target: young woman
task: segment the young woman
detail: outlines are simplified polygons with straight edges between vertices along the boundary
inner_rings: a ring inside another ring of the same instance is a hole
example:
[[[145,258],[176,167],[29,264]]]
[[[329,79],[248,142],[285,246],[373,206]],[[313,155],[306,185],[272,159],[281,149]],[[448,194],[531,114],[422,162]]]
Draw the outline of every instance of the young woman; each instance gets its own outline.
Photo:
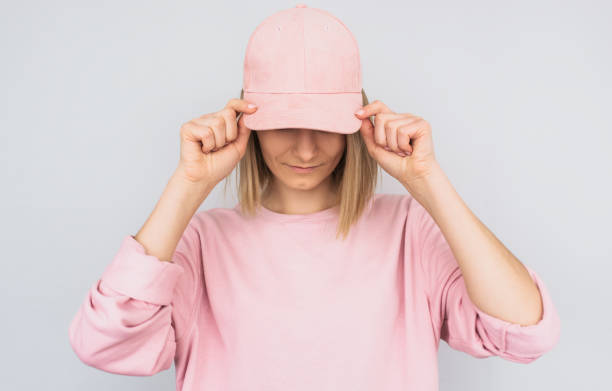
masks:
[[[394,112],[379,100],[369,103],[362,88],[359,105],[345,123],[358,123],[358,132],[338,132],[318,117],[321,127],[282,127],[253,129],[247,125],[267,118],[276,121],[272,108],[294,99],[296,95],[260,95],[252,88],[226,103],[224,109],[192,119],[181,127],[181,159],[157,205],[136,235],[126,235],[112,262],[88,292],[69,329],[71,346],[85,364],[113,373],[129,375],[153,375],[175,364],[177,390],[438,390],[437,353],[440,338],[454,348],[480,358],[494,356],[525,364],[538,358],[558,343],[561,323],[547,288],[536,273],[521,263],[466,206],[435,159],[430,124],[418,115]],[[239,203],[234,207],[196,212],[213,188],[239,166]],[[407,194],[374,194],[379,166],[406,188]],[[274,19],[270,29],[260,28],[261,33],[276,34],[293,26]],[[309,11],[291,11],[289,21],[305,21]],[[340,94],[316,97],[321,100],[355,98]],[[308,28],[334,29],[315,20]],[[312,101],[295,109],[298,117],[308,105],[317,102]],[[304,124],[314,124],[310,115],[301,117]],[[279,115],[294,107],[286,104]]]

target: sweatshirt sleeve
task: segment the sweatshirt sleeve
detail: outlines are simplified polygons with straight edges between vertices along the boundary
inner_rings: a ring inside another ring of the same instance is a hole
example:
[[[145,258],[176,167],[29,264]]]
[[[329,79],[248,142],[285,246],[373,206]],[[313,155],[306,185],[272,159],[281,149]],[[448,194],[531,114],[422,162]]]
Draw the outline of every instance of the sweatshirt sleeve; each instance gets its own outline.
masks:
[[[453,349],[465,352],[477,358],[483,358],[495,355],[507,360],[519,363],[529,363],[540,357],[556,345],[560,337],[560,319],[551,298],[550,293],[539,275],[532,269],[525,265],[540,292],[543,308],[542,318],[535,324],[524,326],[495,317],[483,311],[474,304],[469,297],[461,270],[449,245],[435,221],[423,206],[412,199],[420,245],[420,261],[424,275],[425,285],[433,319],[438,328],[439,337]]]
[[[69,326],[69,337],[72,348],[81,361],[88,365],[111,373],[138,376],[149,376],[170,368],[175,354],[177,340],[189,331],[202,284],[201,277],[201,243],[192,219],[182,236],[172,257],[172,262],[164,261],[146,253],[144,246],[131,235],[125,236],[118,251],[99,279],[89,289],[85,298]]]

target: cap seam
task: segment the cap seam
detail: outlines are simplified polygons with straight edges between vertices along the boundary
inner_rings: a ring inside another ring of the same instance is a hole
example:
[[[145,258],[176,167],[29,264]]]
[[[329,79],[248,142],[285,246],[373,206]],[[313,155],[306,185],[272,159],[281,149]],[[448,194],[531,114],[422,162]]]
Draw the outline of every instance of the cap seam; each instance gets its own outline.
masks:
[[[306,52],[305,31],[305,20],[304,13],[301,13],[302,19],[302,36],[303,56],[303,68],[304,76],[302,82],[303,80],[303,85],[302,90],[306,90],[307,71],[306,70]]]
[[[359,46],[355,36],[354,35],[351,30],[347,27],[345,23],[336,16],[329,12],[325,10],[316,8],[311,8],[311,9],[324,14],[334,19],[343,26],[351,38],[355,46],[359,66],[358,73],[358,77],[357,84],[360,85],[362,84],[361,65]]]

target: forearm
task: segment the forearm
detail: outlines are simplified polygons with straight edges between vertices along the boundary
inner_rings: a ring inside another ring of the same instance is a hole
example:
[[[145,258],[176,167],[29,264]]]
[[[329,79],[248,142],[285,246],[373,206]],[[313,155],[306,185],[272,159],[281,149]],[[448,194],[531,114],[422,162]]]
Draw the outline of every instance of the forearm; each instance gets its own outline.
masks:
[[[448,243],[461,269],[469,296],[473,303],[483,311],[495,317],[514,323],[525,325],[533,324],[540,320],[542,315],[542,307],[539,290],[524,266],[478,218],[470,210],[456,191],[439,165],[436,164],[432,174],[420,181],[403,185],[410,193],[429,213],[436,222]]]
[[[170,179],[153,211],[135,237],[145,248],[147,253],[154,256],[163,261],[170,261],[178,243],[189,222],[202,203],[214,187],[214,184],[195,184],[185,180],[175,172]]]

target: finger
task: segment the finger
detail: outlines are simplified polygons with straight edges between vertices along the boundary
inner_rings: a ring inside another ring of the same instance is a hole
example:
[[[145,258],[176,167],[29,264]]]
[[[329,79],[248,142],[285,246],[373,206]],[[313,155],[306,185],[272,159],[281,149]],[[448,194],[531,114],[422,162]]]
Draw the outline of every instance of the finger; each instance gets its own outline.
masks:
[[[398,145],[401,150],[409,154],[412,154],[417,146],[421,129],[424,122],[425,122],[421,117],[413,122],[408,124],[400,125],[398,128]]]
[[[218,150],[222,148],[227,144],[226,135],[226,120],[221,116],[219,115],[211,118],[212,124],[212,128],[214,132],[216,146],[213,150],[213,152]]]
[[[382,102],[378,100],[376,100],[362,107],[363,112],[357,115],[359,118],[363,118],[376,115],[380,113],[393,113],[393,111],[389,108]]]
[[[413,136],[411,136],[415,133],[410,126],[411,124],[406,125],[399,126],[397,131],[398,143],[398,147],[401,151],[409,154],[413,154],[413,146],[411,143]],[[414,121],[419,122],[420,121]]]
[[[378,114],[375,116],[374,123],[375,130],[374,131],[374,136],[375,142],[383,148],[388,146],[387,144],[386,125],[386,121],[390,120],[389,116],[384,113],[382,114]]]
[[[414,116],[409,118],[404,117],[397,119],[388,121],[385,125],[388,145],[391,150],[395,152],[412,152],[412,147],[410,144],[410,135],[406,133],[407,126],[421,119],[422,118]]]
[[[211,153],[216,146],[214,134],[214,130],[208,126],[198,126],[197,131],[200,138],[201,136],[202,143],[201,150],[205,153]]]
[[[379,119],[382,114],[394,114],[384,103],[378,100],[376,100],[362,107],[354,114],[359,118],[363,120],[365,118],[374,117],[373,121],[375,125],[374,130],[374,142],[384,147],[386,144],[386,138],[383,131],[385,129],[381,127],[383,121]]]
[[[237,126],[236,117],[236,113],[233,109],[229,108],[225,108],[218,113],[224,118],[226,127],[225,131],[226,133],[226,143],[232,142],[236,140],[238,131]]]
[[[245,117],[241,115],[237,125],[238,131],[238,136],[235,142],[237,148],[239,152],[240,156],[243,156],[245,152],[247,146],[251,131],[246,125],[244,121],[245,121]]]
[[[233,110],[238,113],[242,112],[250,114],[256,111],[258,107],[253,103],[243,99],[233,98],[228,101],[225,108],[229,108]],[[253,105],[253,107],[249,107],[249,105]]]
[[[196,156],[200,151],[207,153],[215,147],[214,134],[211,128],[207,126],[198,124],[192,120],[184,124],[181,128],[182,140],[182,147],[184,151],[192,156]]]
[[[413,150],[411,143],[411,138],[408,132],[409,130],[408,126],[400,126],[397,131],[398,144],[398,148],[402,154],[403,153],[412,154]]]
[[[215,144],[212,150],[213,152],[217,150],[222,148],[226,143],[226,128],[225,119],[221,115],[216,114],[203,118],[196,118],[192,120],[194,122],[199,125],[203,126],[208,127],[212,130],[214,137],[214,142]]]
[[[360,130],[361,135],[367,147],[371,154],[373,154],[376,148],[376,145],[374,139],[374,127],[370,118],[366,117],[366,118],[362,119],[362,124]]]
[[[395,125],[396,120],[388,120],[385,122],[384,129],[385,133],[387,150],[394,152],[399,152],[397,144],[397,128]]]

